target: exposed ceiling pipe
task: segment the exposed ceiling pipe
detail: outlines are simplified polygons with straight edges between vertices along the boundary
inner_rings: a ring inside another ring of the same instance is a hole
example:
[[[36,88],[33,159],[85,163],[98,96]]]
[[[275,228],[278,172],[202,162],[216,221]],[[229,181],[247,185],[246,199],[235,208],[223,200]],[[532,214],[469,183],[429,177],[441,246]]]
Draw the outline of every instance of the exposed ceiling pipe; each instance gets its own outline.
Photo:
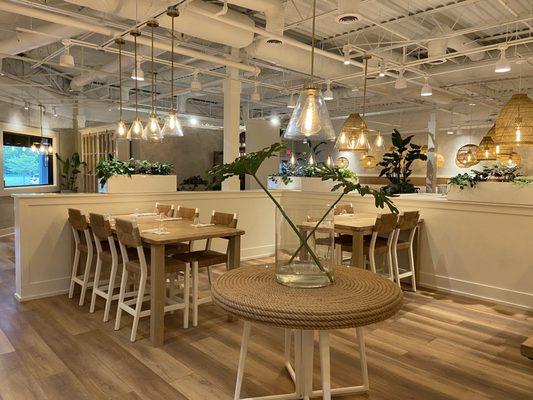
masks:
[[[441,62],[446,62],[446,51],[448,47],[458,52],[467,52],[470,50],[475,50],[481,47],[481,46],[464,35],[459,36],[455,36],[438,38],[427,43],[429,56],[431,58],[435,58],[442,57]],[[441,25],[434,28],[431,32],[431,36],[447,35],[453,32],[452,28],[446,25]],[[481,52],[473,52],[466,55],[473,61],[479,61],[485,58],[485,53]]]
[[[0,0],[0,10],[13,13],[27,16],[67,26],[81,29],[110,37],[116,37],[122,34],[120,30],[111,28],[101,25],[86,22],[80,19],[76,19],[56,13],[35,8],[27,7],[12,3],[6,0]],[[225,58],[210,55],[180,46],[174,48],[175,53],[199,59],[217,64],[235,68],[255,74],[260,72],[259,68]],[[171,51],[171,47],[168,43],[160,41],[154,41],[154,47],[165,51]],[[142,36],[136,39],[139,45],[151,46],[150,38]],[[133,42],[133,38],[125,34],[124,39]]]
[[[275,36],[267,38],[267,43],[272,44],[279,44],[283,42],[278,38],[283,35],[285,20],[285,16],[284,1],[280,0],[226,0],[230,3],[249,9],[264,13],[266,22],[265,30],[270,33],[274,34]]]
[[[12,54],[12,55],[24,53],[31,50],[54,43],[62,39],[76,36],[83,33],[84,30],[74,27],[66,27],[51,23],[47,23],[34,27],[38,32],[33,33],[29,31],[19,32],[0,41],[0,53]]]
[[[236,27],[230,26],[220,21],[207,21],[191,10],[196,9],[215,14],[220,9],[216,5],[207,3],[200,0],[194,0],[186,7],[180,10],[180,15],[175,18],[175,30],[187,35],[232,47],[241,48],[248,46],[253,40],[253,33]],[[141,21],[150,18],[164,7],[176,5],[176,0],[145,0],[141,1],[133,0],[65,0],[66,2],[124,18]],[[253,27],[254,23],[250,18],[236,11],[228,10],[225,18]],[[163,14],[158,20],[161,27],[171,29],[171,18]],[[136,13],[136,2],[138,7]]]

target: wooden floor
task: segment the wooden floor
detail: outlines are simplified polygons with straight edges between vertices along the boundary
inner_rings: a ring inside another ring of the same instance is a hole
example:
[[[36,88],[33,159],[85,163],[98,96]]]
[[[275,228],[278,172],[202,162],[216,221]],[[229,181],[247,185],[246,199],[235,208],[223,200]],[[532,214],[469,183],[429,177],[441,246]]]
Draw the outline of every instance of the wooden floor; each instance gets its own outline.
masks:
[[[200,306],[200,327],[186,330],[181,329],[181,313],[166,316],[166,345],[153,349],[148,340],[149,322],[146,318],[141,322],[139,340],[132,345],[129,341],[131,318],[124,315],[121,331],[113,331],[113,322],[102,323],[102,303],[98,304],[96,313],[88,314],[88,305],[80,307],[65,295],[19,304],[14,300],[14,253],[12,239],[0,239],[0,399],[15,399],[231,399],[234,386],[242,322],[228,322],[225,313],[213,305]],[[396,318],[365,328],[370,384],[370,393],[363,395],[346,397],[342,399],[533,399],[533,362],[520,355],[520,345],[533,331],[533,315],[488,303],[420,290],[417,294],[407,293],[404,307]],[[292,384],[282,365],[283,355],[282,330],[253,325],[242,396],[254,396],[292,391]],[[354,330],[338,331],[332,338],[332,372],[334,385],[351,385],[360,383],[360,374],[357,368],[358,355],[354,341]],[[318,360],[315,356],[315,387],[319,381]],[[268,260],[256,260],[248,263],[264,263]]]

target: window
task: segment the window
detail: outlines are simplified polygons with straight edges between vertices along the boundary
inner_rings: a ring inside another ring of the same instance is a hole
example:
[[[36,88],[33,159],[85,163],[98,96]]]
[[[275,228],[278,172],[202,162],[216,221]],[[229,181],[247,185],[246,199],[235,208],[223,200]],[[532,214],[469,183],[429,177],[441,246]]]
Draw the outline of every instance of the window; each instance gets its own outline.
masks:
[[[34,142],[41,143],[41,138],[37,136],[33,136],[8,132],[3,132],[3,170],[4,188],[17,187],[25,187],[49,185],[53,185],[53,154],[47,154],[35,153],[30,150],[31,146]],[[43,142],[53,146],[52,138],[42,138]]]

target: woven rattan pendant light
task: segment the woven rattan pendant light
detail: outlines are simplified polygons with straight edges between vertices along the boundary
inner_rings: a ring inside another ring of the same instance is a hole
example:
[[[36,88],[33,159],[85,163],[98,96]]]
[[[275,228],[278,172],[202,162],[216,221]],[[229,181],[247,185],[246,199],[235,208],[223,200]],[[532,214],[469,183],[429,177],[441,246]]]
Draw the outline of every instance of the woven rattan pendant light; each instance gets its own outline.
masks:
[[[497,156],[496,151],[496,145],[492,137],[495,127],[493,126],[489,131],[482,139],[478,146],[476,153],[476,157],[478,161],[495,161]]]
[[[515,146],[533,146],[533,101],[524,93],[519,93],[512,96],[510,100],[503,106],[496,120],[495,129],[493,136],[495,144]]]
[[[369,54],[364,56],[365,62],[363,105],[363,115],[362,117],[357,113],[350,114],[342,126],[341,130],[336,142],[336,146],[339,151],[352,151],[368,153],[371,149],[368,137],[369,130],[364,120],[366,109],[366,97],[367,77],[368,61],[370,58]]]
[[[513,151],[508,154],[501,154],[497,156],[497,161],[501,164],[508,167],[514,167],[519,166],[521,162],[521,155]]]
[[[305,86],[301,92],[286,129],[283,138],[290,140],[304,140],[308,138],[324,140],[335,140],[335,132],[332,125],[323,95],[314,82],[315,35],[316,13],[316,0],[313,0],[312,34],[311,53],[311,71],[309,83]]]
[[[374,156],[370,155],[367,155],[363,158],[361,158],[361,165],[366,169],[371,169],[377,166],[377,160]]]
[[[349,160],[345,157],[338,157],[335,162],[335,166],[339,168],[348,168],[349,164]]]
[[[478,146],[473,144],[466,144],[460,148],[457,152],[455,160],[457,166],[461,168],[468,168],[478,163],[477,157],[476,157]]]

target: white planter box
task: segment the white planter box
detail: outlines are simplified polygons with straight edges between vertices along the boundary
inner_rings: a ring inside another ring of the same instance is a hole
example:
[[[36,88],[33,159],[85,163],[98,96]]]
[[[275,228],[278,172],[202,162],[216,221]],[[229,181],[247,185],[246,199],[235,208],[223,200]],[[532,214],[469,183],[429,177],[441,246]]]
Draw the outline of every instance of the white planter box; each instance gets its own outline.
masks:
[[[177,191],[177,175],[133,175],[129,177],[126,175],[115,175],[108,180],[103,188],[99,185],[99,193],[171,193]]]
[[[297,190],[317,192],[330,192],[335,183],[331,181],[324,181],[320,178],[304,177],[291,177],[291,182],[285,185],[280,177],[269,177],[267,186],[269,189],[286,190]]]
[[[282,181],[281,177],[275,177],[269,176],[267,184],[267,188],[273,190],[301,190],[301,179],[303,178],[297,177],[291,177],[291,182],[286,184]]]
[[[462,190],[457,186],[453,186],[449,185],[448,190],[447,199],[450,200],[485,203],[494,203],[520,205],[526,205],[533,206],[533,185],[521,185],[505,182],[480,182],[474,188],[466,187]]]

